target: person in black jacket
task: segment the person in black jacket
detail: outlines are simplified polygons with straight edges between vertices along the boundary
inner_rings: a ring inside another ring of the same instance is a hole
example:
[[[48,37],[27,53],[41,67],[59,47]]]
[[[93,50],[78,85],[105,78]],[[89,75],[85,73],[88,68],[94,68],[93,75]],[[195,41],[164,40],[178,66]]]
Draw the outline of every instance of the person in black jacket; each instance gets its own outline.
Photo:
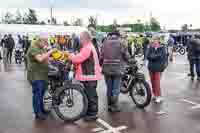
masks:
[[[98,57],[99,58],[100,57],[100,53],[98,45],[97,40],[98,39],[94,38],[93,37],[92,42],[96,50]]]
[[[191,43],[190,46],[189,48],[188,46],[188,55],[190,63],[191,75],[192,76],[193,76],[194,78],[195,74],[191,72],[193,71],[194,73],[193,69],[194,71],[194,64],[196,68],[197,77],[197,81],[198,79],[200,82],[200,36],[196,35],[195,34],[195,38],[192,39],[190,43]]]
[[[167,55],[166,50],[164,46],[160,45],[160,38],[157,36],[155,36],[154,35],[152,44],[149,46],[147,54],[147,60],[149,61],[148,65],[148,69],[150,74],[150,77],[152,86],[154,97],[155,102],[158,103],[162,102],[163,99],[161,97],[160,80],[161,72],[163,72],[166,67],[167,59]]]
[[[146,53],[148,46],[150,42],[148,38],[145,36],[143,39],[143,49],[144,59],[143,60],[147,59],[146,58]]]
[[[1,46],[3,49],[3,54],[4,62],[6,59],[8,50],[6,46],[7,42],[7,40],[8,36],[6,35],[5,34],[1,41]]]
[[[13,63],[12,62],[12,56],[13,50],[15,46],[15,43],[13,38],[11,34],[9,34],[6,45],[7,49],[8,47],[7,58],[7,62]]]
[[[77,35],[75,34],[72,35],[72,41],[71,39],[72,43],[73,50],[76,54],[76,52],[80,52],[81,44],[80,46],[80,41]]]
[[[192,38],[189,42],[187,46],[187,51],[188,51],[187,55],[189,63],[190,69],[190,74],[189,72],[188,76],[191,76],[192,81],[193,80],[195,75],[194,72],[195,62],[195,58],[194,45],[193,47],[194,43],[194,38]]]

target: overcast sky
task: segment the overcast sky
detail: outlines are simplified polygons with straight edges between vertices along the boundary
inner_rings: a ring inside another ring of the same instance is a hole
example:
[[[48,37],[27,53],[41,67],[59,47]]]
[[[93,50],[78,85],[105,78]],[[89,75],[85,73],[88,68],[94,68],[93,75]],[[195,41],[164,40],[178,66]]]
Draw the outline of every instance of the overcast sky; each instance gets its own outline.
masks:
[[[86,25],[88,16],[93,15],[98,17],[98,22],[101,24],[109,24],[113,22],[113,19],[117,19],[117,23],[130,23],[135,21],[139,19],[143,20],[144,22],[149,20],[150,13],[159,20],[163,28],[164,26],[168,29],[175,28],[179,28],[185,23],[189,24],[193,24],[193,28],[200,28],[200,15],[198,12],[200,1],[198,0],[0,0],[0,11],[5,13],[7,9],[8,10],[14,12],[16,11],[16,8],[20,8],[22,12],[27,8],[35,8],[37,12],[38,17],[41,19],[48,19],[49,15],[49,8],[51,4],[54,6],[54,10],[53,14],[61,23],[63,20],[67,20],[70,22],[71,19],[77,17],[84,18],[84,22]]]

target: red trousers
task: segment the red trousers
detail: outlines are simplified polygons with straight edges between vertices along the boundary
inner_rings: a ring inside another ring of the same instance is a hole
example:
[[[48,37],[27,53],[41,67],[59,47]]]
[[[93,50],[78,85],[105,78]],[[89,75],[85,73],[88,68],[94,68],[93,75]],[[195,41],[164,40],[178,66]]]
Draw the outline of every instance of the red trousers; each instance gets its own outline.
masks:
[[[161,96],[160,83],[160,72],[150,72],[150,76],[152,87],[153,92],[154,96],[159,97],[157,96]]]

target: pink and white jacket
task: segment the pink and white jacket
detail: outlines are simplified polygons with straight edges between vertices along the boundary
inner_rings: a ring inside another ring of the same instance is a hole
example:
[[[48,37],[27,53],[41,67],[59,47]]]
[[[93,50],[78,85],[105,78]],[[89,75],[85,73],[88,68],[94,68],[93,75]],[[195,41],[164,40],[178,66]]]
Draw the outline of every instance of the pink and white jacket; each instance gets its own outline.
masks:
[[[91,42],[89,43],[84,45],[83,48],[80,49],[80,53],[76,54],[77,55],[71,53],[69,58],[75,66],[76,70],[75,75],[76,80],[83,81],[93,81],[100,80],[101,78],[101,68],[99,64],[99,61],[97,53],[95,48]]]

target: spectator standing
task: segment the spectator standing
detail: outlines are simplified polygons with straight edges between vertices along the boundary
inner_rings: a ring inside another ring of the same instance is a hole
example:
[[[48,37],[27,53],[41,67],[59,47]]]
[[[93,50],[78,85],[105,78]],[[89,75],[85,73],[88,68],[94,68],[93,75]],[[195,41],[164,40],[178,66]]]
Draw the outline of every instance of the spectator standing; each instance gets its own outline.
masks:
[[[154,99],[156,103],[161,103],[163,99],[162,100],[161,93],[160,82],[161,72],[163,72],[166,67],[167,58],[167,54],[164,46],[160,45],[160,40],[159,36],[154,36],[153,38],[153,42],[150,46],[147,53],[147,60],[149,61],[148,66],[152,87],[154,96],[153,100]]]

